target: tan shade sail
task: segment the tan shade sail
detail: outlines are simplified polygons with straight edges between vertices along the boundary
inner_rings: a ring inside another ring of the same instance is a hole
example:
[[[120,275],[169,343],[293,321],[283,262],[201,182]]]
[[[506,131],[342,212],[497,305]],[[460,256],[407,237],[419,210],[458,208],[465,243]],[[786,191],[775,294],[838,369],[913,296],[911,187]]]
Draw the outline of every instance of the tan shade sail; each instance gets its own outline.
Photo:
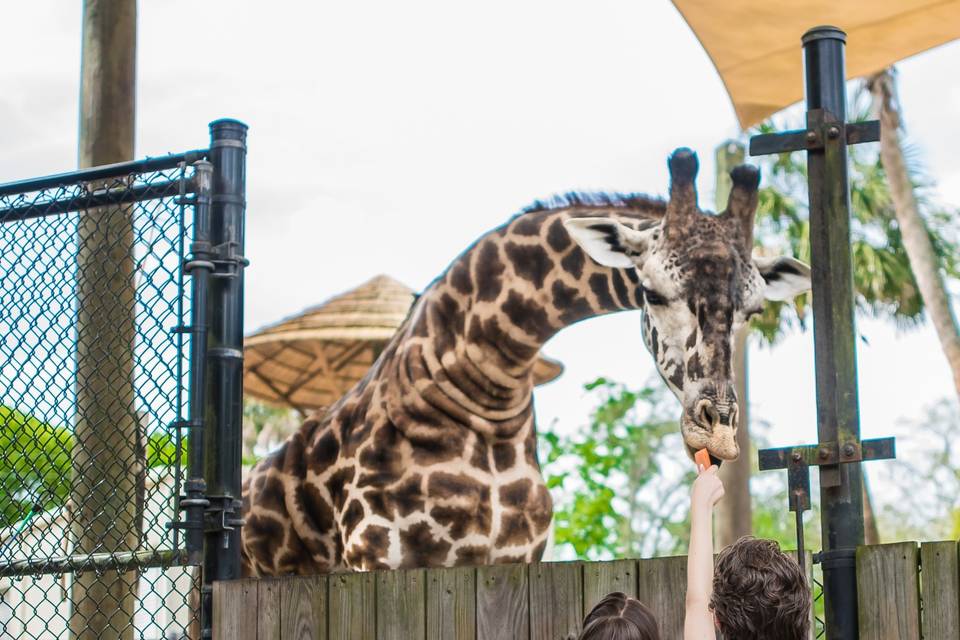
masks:
[[[700,41],[716,67],[732,100],[741,126],[745,129],[803,98],[803,75],[801,37],[808,29],[821,25],[833,25],[847,33],[846,55],[848,79],[865,76],[881,70],[903,59],[960,37],[960,1],[908,0],[674,0],[675,5]]]
[[[415,298],[413,290],[388,276],[380,275],[354,289],[265,328],[246,338],[244,345],[244,393],[262,400],[289,406],[304,412],[332,404],[362,378],[405,318]],[[564,369],[560,363],[541,355],[534,368],[534,383],[542,384],[558,377]]]

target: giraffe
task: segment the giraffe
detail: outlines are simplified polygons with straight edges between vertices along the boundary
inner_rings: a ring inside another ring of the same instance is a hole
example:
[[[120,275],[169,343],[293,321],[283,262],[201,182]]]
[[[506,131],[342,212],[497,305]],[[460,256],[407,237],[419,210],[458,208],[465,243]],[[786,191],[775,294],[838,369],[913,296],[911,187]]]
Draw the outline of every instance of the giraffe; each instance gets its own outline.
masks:
[[[552,516],[552,504],[537,459],[531,371],[541,345],[561,328],[594,316],[623,310],[642,309],[642,336],[661,376],[682,405],[680,427],[687,453],[706,447],[715,460],[736,459],[737,403],[731,377],[731,338],[736,327],[761,310],[764,298],[785,300],[809,288],[809,267],[791,257],[751,258],[759,169],[743,164],[732,171],[733,187],[726,210],[715,216],[699,211],[694,181],[699,166],[695,153],[683,147],[668,158],[671,181],[668,201],[638,195],[576,194],[536,203],[503,225],[479,238],[427,287],[388,346],[362,380],[327,411],[313,414],[281,447],[261,460],[244,483],[241,556],[245,576],[536,561],[542,556]]]

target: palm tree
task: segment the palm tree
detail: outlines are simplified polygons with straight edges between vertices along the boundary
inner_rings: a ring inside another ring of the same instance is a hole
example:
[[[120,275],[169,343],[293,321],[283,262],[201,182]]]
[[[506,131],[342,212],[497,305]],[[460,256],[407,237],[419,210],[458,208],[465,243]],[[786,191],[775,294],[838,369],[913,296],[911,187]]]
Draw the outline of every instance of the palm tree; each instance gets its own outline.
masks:
[[[894,213],[916,281],[952,373],[958,398],[960,398],[960,335],[942,273],[943,261],[937,250],[936,239],[932,238],[920,210],[914,182],[910,174],[900,135],[903,124],[901,110],[897,98],[895,73],[891,67],[872,76],[866,83],[873,98],[872,109],[881,124],[881,161],[889,184]]]

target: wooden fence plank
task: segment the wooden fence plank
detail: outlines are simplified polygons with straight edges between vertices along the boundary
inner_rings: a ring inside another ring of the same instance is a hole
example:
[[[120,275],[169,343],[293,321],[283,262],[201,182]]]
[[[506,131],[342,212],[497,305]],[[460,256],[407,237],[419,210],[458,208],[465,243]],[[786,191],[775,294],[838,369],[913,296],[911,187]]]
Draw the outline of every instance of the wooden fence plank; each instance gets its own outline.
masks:
[[[860,640],[887,640],[891,638],[902,640],[920,640],[920,613],[918,571],[918,552],[916,542],[906,542],[893,544],[862,546],[857,549],[856,563],[857,569]]]
[[[236,580],[230,581],[215,582],[213,586],[213,628],[215,640],[257,640],[257,580]]]
[[[471,566],[462,568],[430,570],[427,575],[426,626],[426,640],[476,640],[476,569]]]
[[[583,564],[578,562],[563,562],[561,563],[537,563],[529,565],[528,570],[530,609],[530,640],[562,640],[568,638],[576,638],[581,629],[583,604]]]
[[[922,633],[924,640],[960,640],[960,562],[958,562],[958,543],[953,541],[922,543],[920,548],[921,566],[921,595],[923,606]]]
[[[482,567],[477,570],[477,618],[478,640],[529,640],[529,622],[528,587],[526,566],[521,564],[512,565],[495,565]]]
[[[660,627],[661,638],[681,638],[683,634],[683,622],[686,591],[686,556],[679,556],[640,560],[637,568],[638,584],[637,597],[653,611]]]
[[[257,580],[257,640],[280,640],[280,593],[283,582],[277,578],[267,578]]]
[[[426,636],[425,605],[426,593],[426,575],[424,569],[377,572],[376,602],[377,640],[424,640]]]
[[[280,639],[285,640],[327,640],[328,601],[327,596],[327,576],[307,576],[283,579],[280,594]]]
[[[587,614],[599,600],[611,592],[620,591],[629,596],[637,597],[637,560],[618,560],[617,561],[589,563],[584,565],[584,604],[583,615]]]
[[[332,574],[328,576],[329,602],[329,637],[338,640],[371,640],[376,637],[375,575],[370,572]]]

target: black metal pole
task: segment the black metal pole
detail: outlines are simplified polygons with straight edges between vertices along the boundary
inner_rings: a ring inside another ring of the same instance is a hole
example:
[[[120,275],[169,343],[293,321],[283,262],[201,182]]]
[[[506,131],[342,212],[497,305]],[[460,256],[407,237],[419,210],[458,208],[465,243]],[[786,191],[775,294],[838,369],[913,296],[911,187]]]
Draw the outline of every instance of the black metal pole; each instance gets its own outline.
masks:
[[[808,153],[810,217],[818,434],[820,443],[836,443],[842,458],[859,459],[860,446],[852,273],[850,246],[850,215],[845,126],[845,33],[834,27],[816,27],[802,37],[805,56],[808,128],[819,127],[824,133],[823,147]],[[823,552],[821,558],[824,577],[824,594],[827,638],[848,640],[858,638],[857,589],[855,559],[856,547],[864,542],[860,462],[820,466]]]
[[[240,578],[240,523],[243,332],[243,294],[245,193],[246,125],[238,121],[226,119],[210,123],[211,141],[209,158],[214,167],[211,212],[211,237],[215,268],[211,278],[207,318],[209,324],[207,358],[208,368],[206,400],[204,462],[209,505],[204,537],[203,596],[202,616],[204,637],[211,637],[212,605],[212,585],[214,581]]]

